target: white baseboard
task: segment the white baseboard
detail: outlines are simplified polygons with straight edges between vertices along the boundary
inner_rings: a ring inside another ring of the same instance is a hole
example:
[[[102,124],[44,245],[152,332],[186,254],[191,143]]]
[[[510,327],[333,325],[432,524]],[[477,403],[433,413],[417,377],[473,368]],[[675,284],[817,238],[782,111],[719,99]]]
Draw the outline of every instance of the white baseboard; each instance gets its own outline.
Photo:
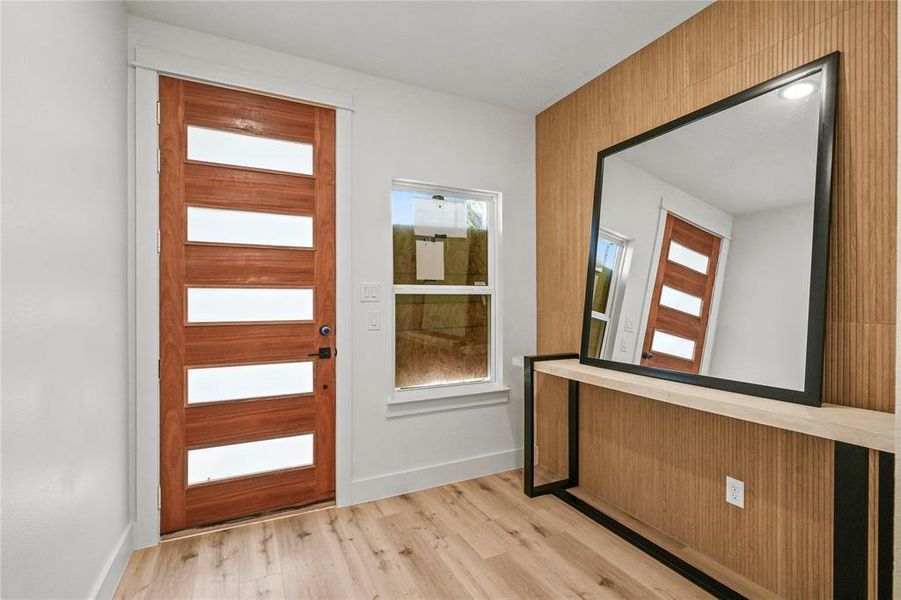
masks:
[[[513,449],[424,467],[356,480],[352,481],[351,503],[354,504],[416,491],[522,467],[523,456],[522,449]]]
[[[112,598],[121,577],[126,567],[133,550],[133,523],[129,523],[117,542],[99,575],[89,597],[94,600],[106,600]]]

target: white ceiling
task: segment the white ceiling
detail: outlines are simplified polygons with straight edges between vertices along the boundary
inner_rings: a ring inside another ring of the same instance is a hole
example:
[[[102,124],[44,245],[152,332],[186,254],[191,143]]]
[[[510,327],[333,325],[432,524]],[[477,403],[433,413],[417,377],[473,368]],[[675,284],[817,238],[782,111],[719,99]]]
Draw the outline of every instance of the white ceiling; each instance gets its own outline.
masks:
[[[820,93],[815,93],[801,100],[784,100],[775,90],[768,93],[618,153],[617,157],[732,215],[740,215],[813,202],[814,198]],[[818,73],[806,79],[819,84],[822,76]]]
[[[711,2],[706,0],[564,2],[560,1],[505,2],[501,1],[306,1],[284,2],[258,1],[134,1],[126,2],[130,14],[452,94],[537,113],[681,23]]]

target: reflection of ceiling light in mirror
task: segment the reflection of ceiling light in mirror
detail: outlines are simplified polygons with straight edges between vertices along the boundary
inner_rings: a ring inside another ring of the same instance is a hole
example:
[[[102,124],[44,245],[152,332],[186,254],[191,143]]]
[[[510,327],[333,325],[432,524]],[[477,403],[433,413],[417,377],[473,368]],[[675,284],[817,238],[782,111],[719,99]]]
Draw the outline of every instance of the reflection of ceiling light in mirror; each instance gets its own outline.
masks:
[[[781,98],[789,100],[796,100],[804,98],[811,94],[816,90],[817,86],[813,83],[809,81],[800,81],[783,88],[779,93]]]

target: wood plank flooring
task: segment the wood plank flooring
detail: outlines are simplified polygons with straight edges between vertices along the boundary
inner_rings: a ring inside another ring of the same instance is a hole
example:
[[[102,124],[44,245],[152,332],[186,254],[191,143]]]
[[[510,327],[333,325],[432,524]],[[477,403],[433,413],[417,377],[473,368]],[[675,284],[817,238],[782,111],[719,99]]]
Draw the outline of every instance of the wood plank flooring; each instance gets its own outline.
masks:
[[[505,598],[692,599],[709,597],[702,590],[550,495],[529,500],[522,492],[521,472],[513,471],[349,507],[331,508],[166,542],[134,553],[115,594],[115,599],[185,599],[382,598]]]

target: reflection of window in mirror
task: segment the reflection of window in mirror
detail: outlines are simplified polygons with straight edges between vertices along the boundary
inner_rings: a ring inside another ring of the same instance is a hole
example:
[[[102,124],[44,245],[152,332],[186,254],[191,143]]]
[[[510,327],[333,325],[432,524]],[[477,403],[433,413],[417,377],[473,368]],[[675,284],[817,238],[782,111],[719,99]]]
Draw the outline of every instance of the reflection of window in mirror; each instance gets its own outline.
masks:
[[[605,358],[609,353],[610,340],[615,334],[615,323],[611,323],[612,316],[621,300],[627,261],[628,240],[611,232],[601,230],[598,236],[589,340],[589,351],[592,357]]]

